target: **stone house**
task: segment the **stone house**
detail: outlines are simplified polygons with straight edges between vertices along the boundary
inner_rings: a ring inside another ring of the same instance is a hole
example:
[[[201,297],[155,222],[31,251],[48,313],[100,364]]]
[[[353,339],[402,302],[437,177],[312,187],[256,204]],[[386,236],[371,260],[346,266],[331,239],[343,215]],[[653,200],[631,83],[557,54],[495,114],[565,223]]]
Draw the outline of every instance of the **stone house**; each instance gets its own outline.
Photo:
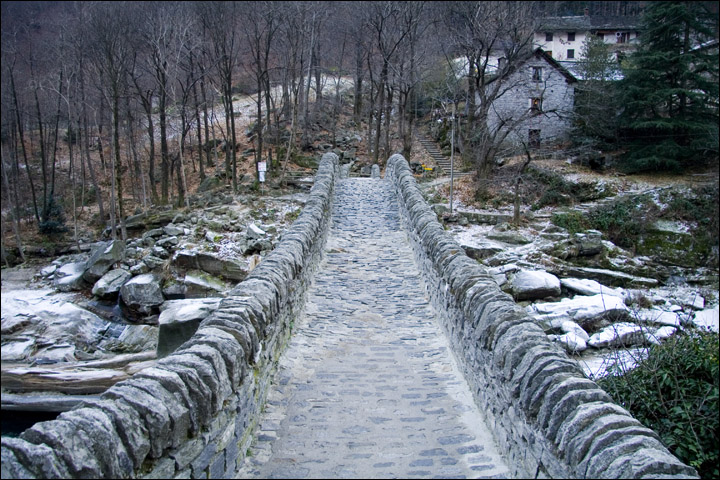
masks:
[[[541,48],[537,48],[522,62],[517,65],[514,70],[504,81],[505,93],[495,100],[489,113],[488,126],[491,132],[507,128],[511,130],[505,141],[513,144],[525,143],[532,148],[538,148],[545,145],[562,142],[568,139],[574,103],[574,92],[577,78]]]
[[[588,36],[595,35],[611,46],[611,50],[618,57],[629,54],[635,50],[639,42],[639,30],[640,16],[591,16],[587,14],[583,16],[548,17],[541,20],[540,25],[534,34],[534,43],[567,68],[571,68],[573,64],[581,58],[583,44]]]

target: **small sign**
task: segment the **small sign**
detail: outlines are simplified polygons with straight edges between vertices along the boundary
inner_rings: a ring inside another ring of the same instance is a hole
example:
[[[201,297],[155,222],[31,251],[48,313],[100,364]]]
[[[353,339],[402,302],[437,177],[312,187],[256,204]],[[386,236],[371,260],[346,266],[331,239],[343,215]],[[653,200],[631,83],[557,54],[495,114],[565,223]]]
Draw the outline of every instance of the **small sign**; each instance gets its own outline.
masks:
[[[264,183],[265,181],[265,171],[260,171],[259,174],[259,182]]]
[[[266,172],[267,170],[267,165],[266,161],[262,161],[258,163],[258,171],[261,172]]]

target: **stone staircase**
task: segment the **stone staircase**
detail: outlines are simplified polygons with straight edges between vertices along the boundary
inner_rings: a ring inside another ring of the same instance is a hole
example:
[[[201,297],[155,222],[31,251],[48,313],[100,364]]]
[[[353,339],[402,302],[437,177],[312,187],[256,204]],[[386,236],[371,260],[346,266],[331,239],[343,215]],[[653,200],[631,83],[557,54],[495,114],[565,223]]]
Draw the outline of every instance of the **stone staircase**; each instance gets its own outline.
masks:
[[[417,137],[419,141],[440,168],[445,176],[450,176],[451,172],[451,160],[441,152],[436,143],[418,132]],[[456,162],[453,166],[453,175],[455,178],[472,174],[469,172],[461,171],[457,163],[458,158],[455,158]]]

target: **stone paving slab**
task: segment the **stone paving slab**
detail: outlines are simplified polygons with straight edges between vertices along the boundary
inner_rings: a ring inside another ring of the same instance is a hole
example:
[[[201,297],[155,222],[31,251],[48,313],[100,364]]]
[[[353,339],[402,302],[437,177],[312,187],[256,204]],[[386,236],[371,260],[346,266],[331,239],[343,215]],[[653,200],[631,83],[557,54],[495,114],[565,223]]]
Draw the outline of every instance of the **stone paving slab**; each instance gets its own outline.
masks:
[[[324,259],[309,291],[304,313],[294,327],[293,335],[280,363],[250,453],[236,478],[507,478],[508,470],[458,368],[426,296],[426,290],[399,219],[394,194],[386,180],[353,178],[341,180],[337,186],[332,222]]]

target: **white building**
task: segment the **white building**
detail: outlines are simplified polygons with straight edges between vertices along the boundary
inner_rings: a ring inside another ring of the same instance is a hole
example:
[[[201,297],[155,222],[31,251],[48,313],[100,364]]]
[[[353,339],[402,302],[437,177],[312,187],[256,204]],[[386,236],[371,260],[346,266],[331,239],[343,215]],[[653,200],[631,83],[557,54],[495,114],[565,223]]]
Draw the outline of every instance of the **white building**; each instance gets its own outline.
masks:
[[[534,43],[545,51],[562,64],[575,62],[581,58],[583,43],[590,34],[602,38],[605,43],[611,45],[611,49],[618,57],[628,54],[636,49],[639,42],[639,27],[640,17],[634,16],[585,16],[548,17],[541,20],[540,25],[534,35]]]

